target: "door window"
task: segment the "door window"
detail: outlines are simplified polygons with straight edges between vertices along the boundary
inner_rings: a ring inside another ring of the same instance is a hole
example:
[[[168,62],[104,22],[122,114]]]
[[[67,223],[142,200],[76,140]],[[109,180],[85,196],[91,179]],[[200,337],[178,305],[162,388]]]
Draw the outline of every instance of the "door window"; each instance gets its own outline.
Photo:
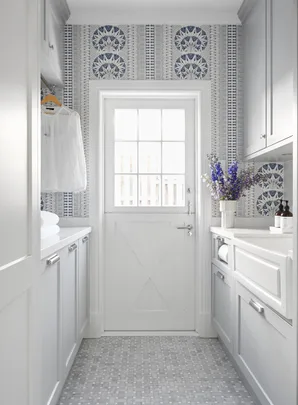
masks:
[[[113,208],[161,207],[186,207],[186,177],[187,173],[186,160],[186,132],[187,128],[186,121],[186,109],[181,107],[181,101],[177,107],[169,105],[169,101],[163,103],[158,99],[155,106],[153,100],[138,103],[135,99],[131,104],[137,108],[128,108],[123,101],[118,105],[109,104],[107,110],[106,119],[110,121],[106,122],[106,168],[107,172],[106,179],[106,185],[113,182],[113,188],[109,185],[105,190],[112,195],[108,199]]]

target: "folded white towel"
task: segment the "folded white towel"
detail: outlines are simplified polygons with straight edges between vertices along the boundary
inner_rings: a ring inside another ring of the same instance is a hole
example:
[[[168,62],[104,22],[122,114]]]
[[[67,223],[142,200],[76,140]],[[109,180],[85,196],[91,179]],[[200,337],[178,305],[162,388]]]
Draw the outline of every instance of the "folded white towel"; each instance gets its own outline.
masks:
[[[45,211],[41,211],[41,226],[44,226],[42,227],[57,225],[59,222],[59,217],[55,214],[51,212]]]
[[[45,226],[41,227],[41,239],[44,239],[50,236],[55,235],[60,232],[60,227],[56,225],[51,225],[53,226]]]

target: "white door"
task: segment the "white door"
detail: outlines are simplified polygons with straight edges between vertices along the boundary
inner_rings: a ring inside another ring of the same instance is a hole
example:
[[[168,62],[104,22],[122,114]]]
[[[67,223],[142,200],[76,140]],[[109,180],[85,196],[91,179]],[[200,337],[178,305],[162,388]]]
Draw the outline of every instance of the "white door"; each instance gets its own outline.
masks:
[[[0,208],[0,374],[0,403],[10,405],[40,405],[38,394],[40,385],[37,380],[40,373],[38,366],[38,357],[40,353],[37,337],[37,279],[40,265],[39,228],[38,216],[39,212],[38,169],[38,91],[39,83],[38,60],[39,39],[38,28],[38,2],[34,0],[11,0],[0,3],[0,46],[1,52],[0,75],[0,187],[1,191]],[[16,28],[12,30],[12,22]]]
[[[104,330],[109,331],[189,331],[195,330],[194,309],[194,247],[195,243],[194,230],[194,175],[195,171],[194,158],[194,135],[195,125],[194,100],[188,99],[153,98],[147,99],[106,99],[105,104],[105,305]]]

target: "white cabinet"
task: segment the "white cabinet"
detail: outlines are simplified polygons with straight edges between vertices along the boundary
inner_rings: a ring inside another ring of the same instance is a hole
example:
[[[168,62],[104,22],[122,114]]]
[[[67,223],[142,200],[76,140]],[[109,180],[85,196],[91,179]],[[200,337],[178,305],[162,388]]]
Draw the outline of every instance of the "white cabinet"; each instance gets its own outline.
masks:
[[[213,235],[212,270],[212,319],[214,328],[241,371],[247,382],[262,405],[296,405],[295,397],[296,377],[295,362],[296,332],[289,318],[291,314],[293,296],[292,265],[290,258],[276,248],[281,246],[281,240],[273,238],[265,243],[260,236],[251,236],[254,242],[249,242],[249,236],[243,238],[243,236],[227,238]],[[217,252],[220,245],[225,242],[229,245],[228,264],[222,263],[219,259]],[[290,239],[286,238],[284,241],[287,249]],[[265,247],[267,243],[273,251],[268,251]]]
[[[36,322],[39,307],[36,298],[38,290],[40,265],[39,218],[38,202],[40,197],[38,180],[39,154],[39,90],[37,85],[39,76],[38,57],[36,50],[36,39],[39,34],[39,23],[38,14],[39,4],[37,0],[10,0],[0,2],[0,86],[2,95],[0,103],[0,185],[2,192],[0,203],[0,223],[1,227],[0,242],[0,404],[15,405],[21,404],[32,405],[40,404],[40,334]]]
[[[65,248],[61,254],[61,266],[62,270],[61,274],[62,284],[62,292],[61,296],[62,310],[62,352],[63,372],[68,372],[77,344],[77,286],[78,264],[78,246],[76,242]]]
[[[289,343],[292,327],[256,297],[243,287],[239,282],[236,287],[237,295],[236,322],[235,357],[236,361],[258,397],[262,405],[295,405],[295,389],[294,372],[292,369],[293,362],[291,358],[293,354]]]
[[[42,338],[42,373],[41,382],[42,400],[41,405],[55,405],[60,394],[82,340],[86,328],[88,324],[88,285],[89,263],[89,253],[88,244],[90,235],[86,235],[42,261],[41,266],[40,298]]]
[[[294,15],[295,12],[293,0],[272,0],[269,4],[269,23],[270,33],[268,43],[269,56],[273,63],[268,65],[269,77],[271,81],[269,89],[270,93],[268,108],[270,108],[268,116],[268,126],[267,147],[279,141],[292,136],[294,129],[294,62]]]
[[[50,0],[42,0],[41,3],[41,73],[46,80],[51,84],[62,86],[63,84],[63,32],[65,23],[69,13],[65,0],[52,1]]]
[[[60,365],[61,353],[61,346],[60,309],[60,256],[56,254],[42,262],[42,270],[40,291],[41,303],[41,310],[42,350],[42,374],[41,378],[42,384],[42,401],[41,405],[54,404],[58,397],[61,384],[61,369]]]
[[[266,111],[267,95],[266,68],[266,43],[267,39],[266,32],[266,6],[267,0],[258,0],[248,15],[243,26],[244,67],[244,135],[245,155],[249,155],[265,147],[266,145],[266,125],[267,115]]]
[[[232,297],[231,290],[232,292],[232,277],[221,269],[214,265],[212,265],[212,312],[213,324],[219,336],[227,348],[232,352],[232,305],[231,301]]]
[[[89,281],[89,236],[85,236],[79,240],[79,255],[78,278],[78,329],[79,337],[82,337],[87,324],[89,316],[88,305],[89,287],[88,289]]]
[[[290,142],[293,134],[294,116],[293,104],[294,100],[294,68],[296,64],[294,57],[294,2],[290,0],[245,0],[239,12],[239,16],[243,24],[244,74],[244,155],[250,159],[269,152]]]

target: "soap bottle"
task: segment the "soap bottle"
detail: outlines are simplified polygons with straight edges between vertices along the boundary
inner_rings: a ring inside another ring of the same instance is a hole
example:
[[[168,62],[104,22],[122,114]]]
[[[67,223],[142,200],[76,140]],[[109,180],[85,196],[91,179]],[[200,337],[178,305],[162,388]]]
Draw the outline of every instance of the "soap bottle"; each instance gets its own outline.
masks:
[[[281,198],[279,208],[277,212],[275,214],[274,227],[276,228],[280,228],[281,224],[281,215],[282,215],[284,211],[283,201]]]
[[[284,230],[291,231],[293,227],[293,215],[290,211],[290,208],[288,204],[288,202],[286,199],[286,204],[285,208],[280,217],[280,226],[282,230]]]

